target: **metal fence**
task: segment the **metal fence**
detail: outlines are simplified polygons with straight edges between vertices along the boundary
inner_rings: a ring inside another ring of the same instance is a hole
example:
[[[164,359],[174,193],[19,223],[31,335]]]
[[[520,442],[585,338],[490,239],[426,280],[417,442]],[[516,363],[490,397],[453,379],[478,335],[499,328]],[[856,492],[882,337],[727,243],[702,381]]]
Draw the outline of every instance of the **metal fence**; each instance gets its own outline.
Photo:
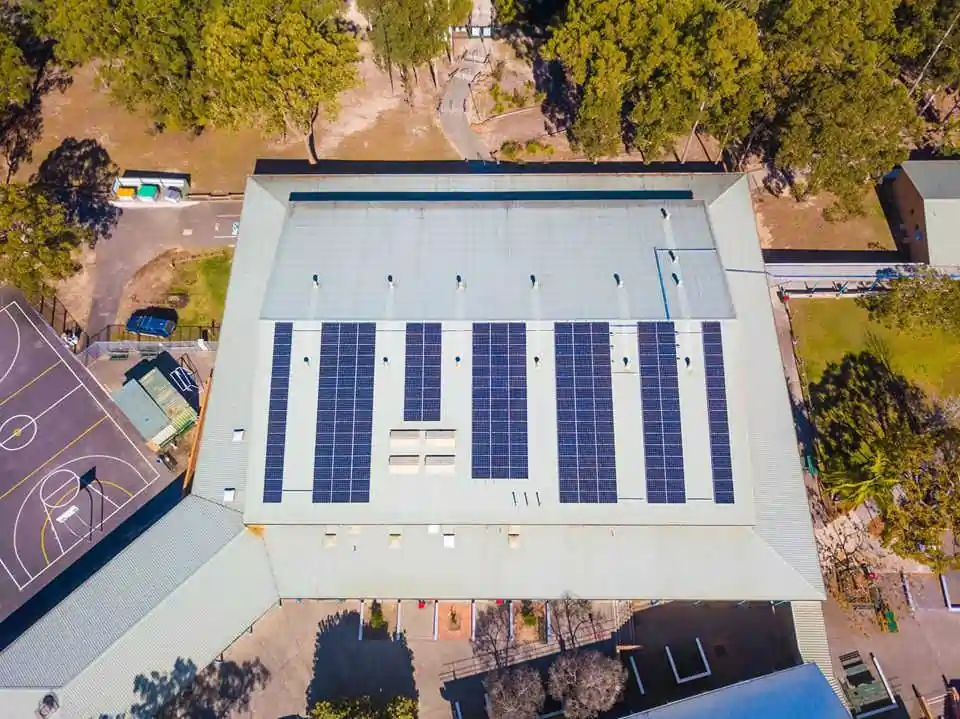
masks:
[[[84,347],[97,343],[130,342],[159,344],[165,347],[175,343],[195,343],[199,340],[206,342],[217,342],[219,338],[220,326],[217,322],[208,326],[178,325],[173,333],[168,338],[160,338],[127,331],[124,325],[116,324],[107,326],[93,334],[86,335]]]
[[[213,342],[204,342],[202,348],[197,341],[189,342],[154,341],[132,341],[94,342],[87,345],[83,351],[79,352],[78,356],[85,366],[101,358],[106,357],[110,359],[124,360],[134,356],[143,359],[151,359],[163,352],[173,353],[207,351],[216,352],[219,343]]]
[[[55,296],[38,295],[25,297],[27,300],[41,316],[48,325],[64,340],[64,344],[75,352],[81,352],[86,346],[86,334],[82,326],[67,310],[61,301]]]

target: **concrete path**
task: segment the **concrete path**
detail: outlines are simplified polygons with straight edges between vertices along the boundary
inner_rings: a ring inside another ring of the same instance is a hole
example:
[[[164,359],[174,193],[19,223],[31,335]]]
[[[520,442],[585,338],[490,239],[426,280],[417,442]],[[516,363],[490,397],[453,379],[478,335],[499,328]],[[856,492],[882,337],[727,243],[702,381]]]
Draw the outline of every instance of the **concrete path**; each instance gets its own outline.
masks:
[[[91,334],[117,321],[116,315],[125,285],[141,267],[165,251],[174,248],[197,248],[229,245],[234,243],[233,223],[238,221],[242,203],[238,201],[219,201],[215,202],[201,202],[185,207],[125,208],[110,238],[99,241],[95,249],[94,286],[91,310],[85,326]]]
[[[472,101],[470,97],[470,84],[483,67],[483,62],[486,52],[481,39],[474,39],[469,42],[456,70],[452,72],[445,86],[439,109],[439,117],[441,128],[448,140],[463,158],[471,160],[491,160],[492,156],[483,141],[470,125],[467,111]]]

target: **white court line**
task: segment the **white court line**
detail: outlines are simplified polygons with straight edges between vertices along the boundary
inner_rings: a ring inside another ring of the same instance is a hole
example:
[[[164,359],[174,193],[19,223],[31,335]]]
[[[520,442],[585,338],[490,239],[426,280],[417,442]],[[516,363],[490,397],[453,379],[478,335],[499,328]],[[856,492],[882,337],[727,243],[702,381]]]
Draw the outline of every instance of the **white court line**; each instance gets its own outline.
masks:
[[[37,574],[31,576],[29,580],[20,587],[21,591],[51,567],[52,567],[63,557],[85,541],[81,539],[69,546],[68,546],[62,554],[45,567],[40,570]],[[150,486],[148,485],[135,492],[131,498],[117,509],[102,518],[101,525],[105,523],[118,513],[125,507],[136,499],[138,495],[147,489]]]
[[[123,506],[119,505],[110,498],[101,490],[95,486],[96,480],[87,485],[87,488],[96,491],[104,500],[112,505],[118,509],[119,509]]]
[[[16,332],[17,341],[16,346],[16,350],[8,368],[0,378],[0,383],[2,383],[12,371],[19,357],[21,346],[21,336],[19,326],[5,306],[2,310],[9,318],[13,325]]]
[[[144,461],[146,465],[155,472],[154,479],[147,481],[142,472],[136,472],[145,482],[145,486],[149,486],[154,481],[160,477],[160,473],[140,450],[136,443],[132,440],[79,376],[67,360],[63,360],[64,364],[86,391],[91,398],[109,419],[120,433]],[[15,302],[13,303],[45,342],[55,353],[60,359],[64,358],[57,350],[43,332],[22,308]],[[93,377],[92,373],[87,369],[88,374]]]
[[[88,459],[100,458],[113,460],[127,466],[144,479],[130,462],[112,455],[92,454],[74,458],[57,466],[45,475],[45,478],[67,465]],[[24,572],[30,577],[23,585],[19,585],[13,577],[11,572],[4,566],[11,578],[21,591],[64,556],[84,541],[81,539],[68,547],[56,558],[38,572],[32,576],[24,566]],[[42,478],[30,490],[21,504],[14,522],[13,531],[13,543],[15,558],[23,564],[19,556],[16,539],[18,534],[19,520],[24,509],[32,496],[42,484]],[[132,494],[130,498],[107,515],[101,516],[101,526],[111,518],[136,499],[136,497],[151,486],[155,480],[153,480]]]
[[[36,421],[60,404],[77,391],[81,389],[83,385],[79,384],[74,388],[72,389],[47,408],[38,414],[31,417],[35,425]],[[6,440],[1,441],[5,442],[10,439]],[[29,414],[24,416],[30,416]]]
[[[55,518],[51,516],[49,511],[44,505],[44,512],[48,519],[48,523],[51,527],[58,545],[60,546],[61,554],[64,552],[64,548],[55,527],[53,526],[56,522],[55,523]]]
[[[21,586],[16,579],[13,574],[0,557],[0,565],[6,572],[12,583],[17,587],[18,591],[22,591],[25,585]]]

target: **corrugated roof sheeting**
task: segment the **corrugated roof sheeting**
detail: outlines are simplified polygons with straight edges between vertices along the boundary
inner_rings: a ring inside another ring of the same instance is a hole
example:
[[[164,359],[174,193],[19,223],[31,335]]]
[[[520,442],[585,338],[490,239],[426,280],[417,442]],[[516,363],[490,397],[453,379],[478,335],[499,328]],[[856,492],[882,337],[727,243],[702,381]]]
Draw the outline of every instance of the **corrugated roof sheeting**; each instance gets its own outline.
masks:
[[[153,399],[136,380],[130,380],[112,395],[112,399],[131,422],[144,439],[151,440],[159,434],[170,425],[169,419]]]
[[[196,497],[188,497],[38,621],[0,654],[0,687],[43,687],[63,685],[86,667],[112,644],[131,629],[243,529],[240,514]]]
[[[741,185],[728,191],[710,206],[710,217],[738,315],[737,329],[742,335],[738,344],[745,371],[731,374],[727,393],[745,404],[753,470],[757,520],[756,532],[801,574],[821,598],[825,596],[801,468],[791,406],[784,377],[768,290],[751,203],[744,178]]]
[[[61,702],[70,717],[129,714],[136,718],[132,708],[144,702],[145,697],[134,690],[135,677],[159,675],[158,686],[164,686],[178,660],[190,661],[198,671],[203,669],[241,633],[263,615],[278,600],[263,540],[251,531],[243,530],[66,686],[61,693]],[[185,535],[197,539],[199,534]],[[188,682],[185,676],[182,689]]]
[[[960,264],[960,238],[957,234],[957,229],[960,225],[960,195],[956,199],[948,200],[928,200],[924,202],[924,211],[926,223],[928,252],[930,264],[955,270]]]
[[[257,353],[250,350],[257,342],[259,312],[278,237],[283,228],[286,207],[285,202],[279,202],[252,177],[247,183],[238,240],[229,283],[223,324],[220,335],[213,382],[207,409],[197,468],[193,479],[192,492],[215,502],[222,502],[225,487],[236,489],[234,507],[241,508],[244,502],[249,446],[247,442],[233,442],[233,430],[246,428],[250,420],[251,408],[250,384],[253,380]]]
[[[843,692],[834,674],[830,650],[828,644],[823,615],[822,603],[818,601],[792,601],[791,605],[794,621],[795,633],[799,652],[804,661],[815,663],[826,678],[835,692],[839,697],[844,698]]]
[[[954,160],[937,160],[919,161],[915,160],[905,162],[901,165],[902,171],[906,173],[924,200],[960,200],[960,161]]]
[[[656,526],[521,526],[515,548],[509,545],[506,526],[472,526],[444,527],[455,534],[455,547],[445,549],[441,532],[430,533],[424,525],[395,527],[401,534],[400,547],[390,548],[390,526],[341,527],[331,547],[324,526],[268,526],[264,536],[281,597],[359,597],[388,596],[415,600],[424,596],[457,599],[498,596],[554,598],[567,593],[597,599],[648,598],[702,600],[770,600],[785,596],[814,599],[819,595],[749,527]]]
[[[815,664],[805,664],[765,676],[738,683],[663,706],[629,715],[626,719],[724,719],[741,719],[753,717],[776,717],[780,719],[849,719],[850,714],[833,693],[830,686]]]

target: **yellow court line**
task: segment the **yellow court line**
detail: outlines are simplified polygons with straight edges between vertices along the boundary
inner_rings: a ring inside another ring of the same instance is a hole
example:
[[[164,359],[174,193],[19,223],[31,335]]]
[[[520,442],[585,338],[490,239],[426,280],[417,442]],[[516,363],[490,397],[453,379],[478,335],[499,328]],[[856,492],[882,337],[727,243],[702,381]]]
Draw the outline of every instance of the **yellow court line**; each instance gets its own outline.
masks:
[[[0,408],[11,399],[26,389],[63,362],[59,360],[52,365],[7,397],[0,401]]]
[[[95,422],[81,433],[74,439],[10,488],[0,496],[0,500],[4,499],[55,459],[68,449],[74,445],[108,418],[106,415]]]
[[[42,554],[46,567],[51,563],[47,555],[45,547],[45,531],[50,519],[49,513],[45,512],[45,518],[42,524],[40,532],[40,542]],[[58,498],[55,501],[55,505],[59,505],[69,494],[73,488],[71,487]]]

